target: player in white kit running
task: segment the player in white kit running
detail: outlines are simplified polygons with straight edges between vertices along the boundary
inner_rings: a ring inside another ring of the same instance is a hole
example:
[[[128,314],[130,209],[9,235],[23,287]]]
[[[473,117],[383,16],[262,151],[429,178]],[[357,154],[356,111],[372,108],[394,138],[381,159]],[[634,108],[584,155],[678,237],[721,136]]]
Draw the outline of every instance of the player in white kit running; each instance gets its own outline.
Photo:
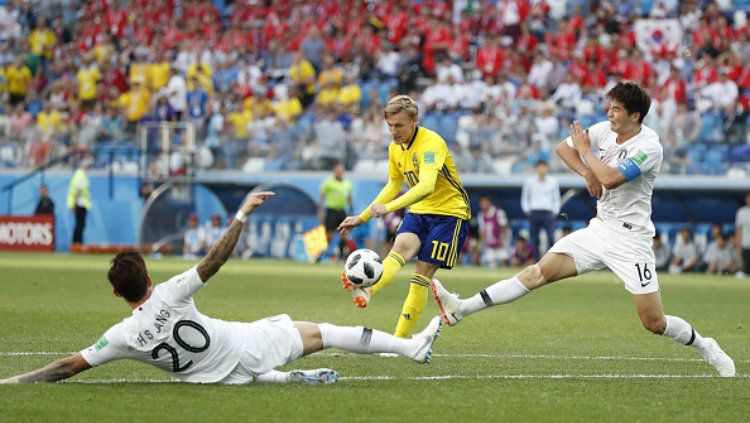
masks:
[[[655,334],[663,335],[679,343],[696,348],[721,376],[730,377],[735,375],[735,364],[713,339],[701,337],[684,319],[664,314],[655,267],[655,258],[651,246],[655,230],[650,218],[653,187],[661,165],[663,154],[658,135],[642,123],[650,107],[650,98],[647,92],[636,83],[620,82],[606,94],[609,101],[608,121],[596,124],[584,131],[577,121],[572,124],[570,137],[558,144],[557,153],[569,168],[585,178],[589,193],[597,199],[597,216],[590,220],[588,227],[574,232],[558,241],[538,263],[524,269],[511,279],[501,281],[464,300],[449,292],[435,279],[432,284],[433,294],[440,307],[444,323],[454,325],[467,316],[488,307],[511,302],[546,284],[594,270],[609,268],[623,281],[625,287],[633,296],[637,311],[644,327]]]
[[[135,251],[120,252],[113,260],[107,276],[117,297],[122,297],[132,310],[132,315],[111,327],[95,344],[70,357],[56,361],[36,371],[1,380],[1,384],[62,380],[93,367],[118,359],[135,359],[172,373],[175,380],[194,383],[240,384],[256,381],[282,383],[291,382],[330,383],[338,381],[338,373],[329,369],[280,371],[273,370],[303,356],[328,348],[337,348],[356,353],[395,353],[420,362],[429,362],[432,346],[441,329],[440,317],[435,317],[422,332],[410,339],[403,339],[365,327],[339,327],[326,323],[294,322],[285,314],[249,323],[224,321],[203,315],[196,308],[192,297],[225,263],[233,251],[247,216],[274,193],[268,192],[250,193],[227,231],[196,266],[159,285],[153,285],[141,255]]]

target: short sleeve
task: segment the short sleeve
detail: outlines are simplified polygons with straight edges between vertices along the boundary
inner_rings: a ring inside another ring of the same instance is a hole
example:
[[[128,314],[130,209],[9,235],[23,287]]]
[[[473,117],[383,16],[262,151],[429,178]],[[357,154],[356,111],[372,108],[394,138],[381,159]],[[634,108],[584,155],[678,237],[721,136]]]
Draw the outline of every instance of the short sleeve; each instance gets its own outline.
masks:
[[[124,330],[121,323],[109,328],[100,339],[94,344],[79,352],[86,362],[94,367],[119,359],[127,358],[125,336]]]
[[[326,178],[321,184],[319,188],[320,193],[327,194],[329,181],[331,179]]]
[[[420,149],[418,159],[420,166],[420,171],[424,169],[434,170],[438,170],[442,168],[448,153],[446,144],[440,137],[429,138],[431,139]]]
[[[186,302],[191,300],[193,294],[205,285],[198,275],[196,266],[186,271],[169,279],[168,281],[158,285],[155,289],[158,289],[165,300],[169,303],[173,303]]]
[[[638,146],[632,149],[624,159],[618,161],[617,168],[625,177],[627,182],[656,167],[661,163],[662,152],[658,145],[649,145]]]

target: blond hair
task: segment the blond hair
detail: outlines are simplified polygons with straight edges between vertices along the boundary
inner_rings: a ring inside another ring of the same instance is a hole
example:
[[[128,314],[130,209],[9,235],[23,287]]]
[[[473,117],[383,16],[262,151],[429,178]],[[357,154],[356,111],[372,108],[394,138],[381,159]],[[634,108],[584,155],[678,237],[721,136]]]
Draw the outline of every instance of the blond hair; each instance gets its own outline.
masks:
[[[384,114],[386,119],[399,113],[405,111],[409,117],[413,119],[417,117],[418,113],[418,105],[413,99],[406,95],[398,95],[389,100],[384,110]]]

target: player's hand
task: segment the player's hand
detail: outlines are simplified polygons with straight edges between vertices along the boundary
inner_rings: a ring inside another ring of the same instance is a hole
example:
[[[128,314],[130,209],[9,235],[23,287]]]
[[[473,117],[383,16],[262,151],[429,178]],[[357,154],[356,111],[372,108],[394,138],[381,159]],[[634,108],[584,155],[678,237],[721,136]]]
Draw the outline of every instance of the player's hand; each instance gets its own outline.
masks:
[[[376,217],[382,216],[389,213],[388,212],[385,206],[386,205],[379,204],[375,204],[370,207],[370,208],[369,212],[371,216]]]
[[[16,378],[15,377],[11,377],[13,378],[0,379],[0,385],[12,384],[16,384],[18,383]]]
[[[586,181],[587,189],[590,195],[598,200],[600,199],[602,194],[603,188],[601,183],[595,175],[589,170],[584,177]]]
[[[245,215],[249,215],[258,207],[262,204],[269,198],[275,195],[275,193],[268,191],[262,191],[260,192],[252,192],[248,195],[244,201],[243,205],[241,206],[241,210]]]
[[[591,149],[591,142],[590,138],[588,134],[588,130],[584,131],[578,121],[574,121],[571,127],[571,136],[575,149],[581,154]]]
[[[352,230],[354,228],[364,223],[364,222],[360,217],[355,215],[356,216],[349,216],[342,221],[337,228],[341,236],[345,236],[349,234]]]

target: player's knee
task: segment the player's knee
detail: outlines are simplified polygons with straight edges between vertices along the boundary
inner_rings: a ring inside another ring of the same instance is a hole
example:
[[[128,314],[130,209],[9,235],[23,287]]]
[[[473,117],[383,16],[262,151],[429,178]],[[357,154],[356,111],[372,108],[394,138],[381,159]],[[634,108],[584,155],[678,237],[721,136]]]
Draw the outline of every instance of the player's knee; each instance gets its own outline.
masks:
[[[519,280],[527,289],[532,290],[544,285],[546,281],[540,267],[538,263],[527,267],[522,270],[517,276]]]
[[[644,317],[641,319],[643,325],[645,329],[655,334],[659,335],[663,334],[666,329],[666,319],[662,316],[658,317]]]

